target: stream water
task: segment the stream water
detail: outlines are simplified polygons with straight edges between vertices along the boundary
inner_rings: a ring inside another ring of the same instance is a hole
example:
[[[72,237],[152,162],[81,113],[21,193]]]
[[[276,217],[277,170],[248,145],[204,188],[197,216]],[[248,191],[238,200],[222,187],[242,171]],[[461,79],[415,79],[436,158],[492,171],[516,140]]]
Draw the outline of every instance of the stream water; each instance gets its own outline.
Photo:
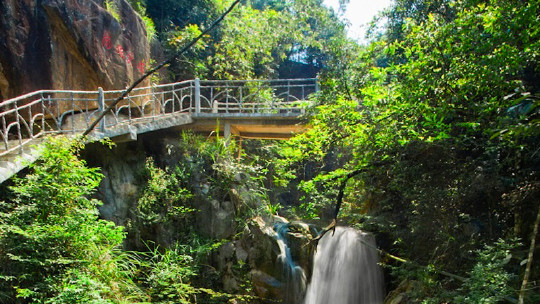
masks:
[[[290,248],[287,244],[286,235],[289,230],[288,225],[284,223],[277,223],[275,227],[277,234],[277,242],[280,252],[278,259],[282,268],[285,285],[284,286],[283,303],[290,304],[301,303],[306,286],[306,276],[304,270],[293,260]]]
[[[384,299],[383,290],[383,276],[378,264],[379,256],[375,246],[374,237],[351,228],[337,227],[334,235],[329,231],[320,241],[315,256],[313,274],[310,283],[307,288],[304,304],[382,304]]]

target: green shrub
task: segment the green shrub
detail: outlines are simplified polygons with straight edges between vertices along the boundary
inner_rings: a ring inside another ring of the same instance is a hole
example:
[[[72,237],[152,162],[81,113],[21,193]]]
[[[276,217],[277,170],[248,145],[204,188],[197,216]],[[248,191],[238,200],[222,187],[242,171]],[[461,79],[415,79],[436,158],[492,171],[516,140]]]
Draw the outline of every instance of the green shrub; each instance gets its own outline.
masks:
[[[478,251],[477,262],[469,273],[470,277],[465,282],[459,291],[460,295],[455,297],[455,303],[485,304],[498,303],[514,293],[509,284],[513,276],[505,268],[512,257],[511,251],[516,248],[518,244],[515,240],[509,243],[499,239],[494,245],[485,245],[484,249]]]
[[[162,254],[159,247],[157,247],[146,255],[147,259],[141,263],[144,275],[142,279],[145,290],[152,303],[171,303],[191,303],[190,298],[198,292],[190,283],[190,279],[196,274],[196,269],[193,262],[193,258],[189,255],[184,253],[181,246],[178,244],[169,249],[165,249]]]
[[[153,159],[149,158],[146,162],[144,176],[147,181],[137,205],[137,216],[146,224],[166,223],[186,217],[187,214],[196,211],[187,205],[194,194],[185,187],[188,176],[178,168],[172,172],[161,169],[155,166]]]
[[[149,17],[148,17],[145,4],[145,1],[132,0],[128,0],[131,6],[137,13],[141,18],[144,24],[147,33],[147,37],[149,41],[154,38],[156,37],[156,31],[155,26],[153,20]]]
[[[76,299],[87,299],[97,303],[107,303],[109,297],[122,297],[124,287],[117,287],[116,281],[129,283],[116,262],[108,263],[118,255],[114,249],[121,245],[124,238],[124,231],[112,223],[98,219],[98,200],[87,198],[93,194],[102,177],[97,168],[87,168],[84,161],[78,159],[76,155],[83,146],[80,140],[71,141],[65,138],[51,138],[46,143],[39,160],[29,165],[31,172],[25,178],[14,178],[14,186],[10,188],[13,194],[13,199],[0,204],[0,284],[0,288],[11,301],[38,303],[50,302],[71,303]]]
[[[121,22],[121,17],[119,11],[119,9],[115,1],[113,0],[106,0],[104,4],[105,4],[105,8],[113,17],[113,18],[119,22]]]

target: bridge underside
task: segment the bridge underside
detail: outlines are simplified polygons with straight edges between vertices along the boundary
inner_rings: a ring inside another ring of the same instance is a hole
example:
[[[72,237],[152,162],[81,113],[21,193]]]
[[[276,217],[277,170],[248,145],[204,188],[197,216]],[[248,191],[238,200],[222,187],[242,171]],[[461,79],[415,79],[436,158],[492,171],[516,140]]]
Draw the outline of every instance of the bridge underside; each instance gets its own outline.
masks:
[[[257,114],[245,115],[247,114],[240,115],[228,114],[230,115],[219,114],[219,117],[215,114],[201,114],[193,116],[193,123],[180,126],[177,129],[186,130],[193,130],[194,132],[208,134],[218,131],[225,137],[232,136],[249,139],[288,139],[296,134],[304,132],[306,127],[303,121],[297,115],[287,115],[279,117],[268,115]]]
[[[115,142],[136,141],[138,134],[148,133],[160,130],[192,130],[197,133],[210,134],[217,131],[224,137],[234,136],[247,139],[287,139],[306,130],[305,122],[299,117],[299,113],[283,113],[278,116],[271,114],[248,114],[204,113],[196,114],[176,113],[156,118],[133,121],[131,124],[121,123],[102,132],[96,130],[90,134],[90,141],[108,137]],[[39,155],[39,145],[44,138],[39,137],[29,141],[27,145],[37,147],[28,149],[25,153],[19,154],[18,151],[4,155],[0,162],[0,184],[34,161]],[[17,145],[17,141],[7,143]],[[69,137],[75,134],[67,133]]]
[[[302,119],[295,113],[288,114],[281,116],[262,114],[215,114],[205,113],[203,114],[175,114],[165,117],[148,121],[142,121],[132,125],[118,126],[98,135],[99,138],[105,137],[109,137],[116,142],[131,141],[136,140],[138,134],[147,133],[154,131],[167,129],[179,131],[188,130],[208,135],[216,132],[225,137],[234,136],[247,139],[288,139],[296,134],[304,132],[307,127]]]

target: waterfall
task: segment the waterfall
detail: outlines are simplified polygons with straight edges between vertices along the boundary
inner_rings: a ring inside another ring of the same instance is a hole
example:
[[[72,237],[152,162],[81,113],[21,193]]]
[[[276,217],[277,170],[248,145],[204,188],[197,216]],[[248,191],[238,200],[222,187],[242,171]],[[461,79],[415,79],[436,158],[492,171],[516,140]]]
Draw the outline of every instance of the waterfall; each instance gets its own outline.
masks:
[[[373,236],[350,228],[336,227],[335,234],[330,231],[320,240],[315,257],[312,279],[307,289],[304,304],[383,304],[383,280],[382,273],[378,265],[379,257]]]
[[[287,223],[276,223],[275,228],[277,235],[276,237],[280,252],[278,259],[282,267],[282,274],[284,282],[283,289],[283,303],[288,304],[296,304],[301,302],[306,286],[306,276],[304,270],[297,264],[293,260],[290,248],[286,242],[286,235],[289,231],[289,227]]]

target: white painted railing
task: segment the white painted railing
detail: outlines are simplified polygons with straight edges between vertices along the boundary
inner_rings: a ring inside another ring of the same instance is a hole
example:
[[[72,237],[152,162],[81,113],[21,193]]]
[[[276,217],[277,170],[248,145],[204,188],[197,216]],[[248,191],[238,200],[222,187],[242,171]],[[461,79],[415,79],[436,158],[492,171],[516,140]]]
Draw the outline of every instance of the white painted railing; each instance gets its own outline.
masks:
[[[215,114],[217,116],[231,114],[238,115],[259,113],[278,116],[300,113],[310,96],[318,90],[316,79],[254,80],[202,80],[196,79],[181,82],[137,88],[111,110],[99,124],[98,131],[103,132],[107,129],[123,124],[133,124],[179,113],[185,113],[195,116],[206,113]],[[96,91],[41,90],[2,102],[0,106],[0,156],[17,151],[22,154],[25,148],[32,140],[51,134],[75,134],[84,132],[89,126],[123,91],[104,91],[100,88]]]

